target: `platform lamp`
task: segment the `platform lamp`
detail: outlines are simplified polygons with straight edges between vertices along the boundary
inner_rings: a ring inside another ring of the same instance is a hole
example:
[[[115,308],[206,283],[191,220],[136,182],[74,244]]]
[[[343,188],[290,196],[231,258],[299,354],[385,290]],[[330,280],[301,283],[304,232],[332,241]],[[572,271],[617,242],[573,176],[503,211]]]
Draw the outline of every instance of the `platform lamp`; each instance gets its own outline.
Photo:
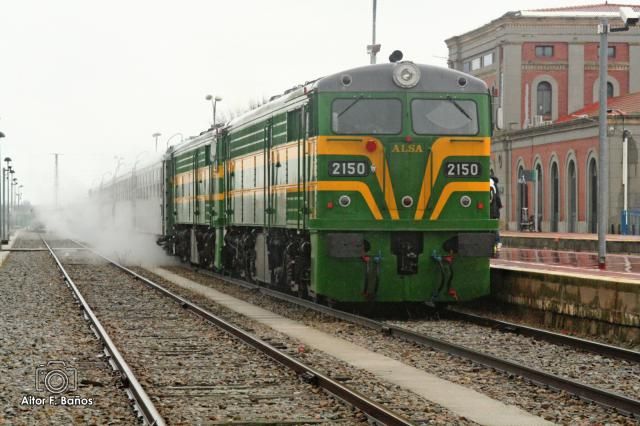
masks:
[[[152,137],[155,138],[155,152],[157,152],[157,149],[158,139],[161,135],[161,133],[157,132],[156,132],[152,134]]]
[[[3,203],[3,199],[2,197],[4,193],[4,192],[0,190],[0,242],[4,239],[2,230],[4,229],[4,211],[2,207]],[[0,139],[4,138],[7,136],[2,132],[0,132]],[[4,173],[3,171],[2,178],[4,182]],[[2,188],[2,184],[0,182],[0,189]],[[0,154],[0,158],[2,158],[1,153]],[[0,248],[1,250],[1,246],[0,244]]]
[[[23,193],[22,188],[25,186],[21,184],[20,184],[17,189],[16,198],[16,209],[17,211],[20,210],[21,206],[21,202]],[[19,221],[16,222],[20,222],[17,224],[19,225],[25,222],[23,220]],[[17,220],[17,216],[16,214],[16,218]]]
[[[218,96],[215,96],[215,97],[210,94],[206,95],[205,100],[211,101],[212,105],[213,121],[213,127],[215,130],[216,124],[216,110],[217,102],[218,102],[222,101],[222,97]]]
[[[4,160],[6,164],[6,168],[3,168],[2,179],[2,198],[1,202],[2,206],[0,206],[3,212],[3,219],[2,228],[0,231],[2,237],[1,240],[3,245],[8,243],[7,227],[8,221],[8,192],[8,185],[9,173],[11,170],[10,162],[12,161],[10,157],[5,157]]]
[[[9,205],[8,228],[8,232],[10,236],[12,228],[12,217],[15,213],[14,208],[14,188],[17,184],[17,178],[12,176],[15,174],[15,170],[13,169],[10,171],[11,175],[11,179],[9,183],[9,190],[10,188],[9,194],[10,196],[9,201]]]

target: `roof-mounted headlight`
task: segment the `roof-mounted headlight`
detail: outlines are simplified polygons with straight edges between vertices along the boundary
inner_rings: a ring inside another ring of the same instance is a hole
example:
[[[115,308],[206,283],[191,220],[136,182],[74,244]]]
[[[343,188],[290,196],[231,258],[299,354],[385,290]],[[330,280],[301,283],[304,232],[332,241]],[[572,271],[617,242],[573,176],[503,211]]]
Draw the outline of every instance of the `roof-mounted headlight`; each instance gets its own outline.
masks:
[[[393,80],[395,84],[402,88],[411,88],[417,85],[420,79],[420,71],[418,67],[414,63],[410,62],[399,62],[395,67],[393,71]]]

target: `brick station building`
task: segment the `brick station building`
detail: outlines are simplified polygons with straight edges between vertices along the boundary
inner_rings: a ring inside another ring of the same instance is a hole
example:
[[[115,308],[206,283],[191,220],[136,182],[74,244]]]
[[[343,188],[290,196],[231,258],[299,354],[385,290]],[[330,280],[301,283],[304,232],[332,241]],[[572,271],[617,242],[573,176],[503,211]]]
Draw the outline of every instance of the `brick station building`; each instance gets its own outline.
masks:
[[[543,231],[574,232],[596,232],[598,196],[602,196],[597,190],[599,135],[598,125],[599,61],[599,37],[597,29],[602,17],[607,17],[611,26],[624,26],[617,13],[622,5],[640,12],[640,5],[603,4],[510,12],[476,29],[446,40],[449,51],[449,66],[467,72],[484,80],[493,92],[496,122],[502,124],[494,136],[491,161],[493,170],[498,178],[504,206],[501,217],[502,228],[516,230],[535,222],[536,204],[538,229]],[[640,28],[631,27],[630,31],[609,33],[607,92],[608,96],[609,188],[605,193],[609,198],[609,231],[618,232],[626,192],[628,209],[640,209],[640,175],[636,140],[640,140]],[[623,164],[623,133],[629,130],[627,163],[628,181],[625,189],[622,182]],[[537,170],[537,182],[524,179],[533,177],[525,171]]]

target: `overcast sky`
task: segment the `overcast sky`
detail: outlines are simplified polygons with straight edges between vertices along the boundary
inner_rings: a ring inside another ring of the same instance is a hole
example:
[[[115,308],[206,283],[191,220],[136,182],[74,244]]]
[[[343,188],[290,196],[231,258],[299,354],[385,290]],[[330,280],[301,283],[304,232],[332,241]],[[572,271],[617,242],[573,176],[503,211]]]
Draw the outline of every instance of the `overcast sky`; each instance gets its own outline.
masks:
[[[204,100],[206,93],[224,97],[217,110],[226,114],[246,109],[252,101],[276,94],[297,84],[370,62],[365,48],[371,39],[371,0],[190,0],[176,1],[150,0],[101,2],[86,0],[1,0],[0,11],[0,129],[7,137],[0,140],[1,157],[10,156],[26,199],[39,205],[53,202],[55,151],[59,154],[61,200],[66,201],[111,178],[116,166],[115,155],[124,157],[123,168],[131,168],[137,159],[139,167],[154,151],[153,132],[160,132],[159,145],[164,149],[167,138],[179,132],[189,137],[210,127],[212,112],[210,103]],[[520,0],[476,1],[378,0],[377,39],[383,45],[377,62],[386,62],[391,50],[402,49],[405,59],[415,62],[446,66],[447,49],[444,40],[490,22],[509,11],[590,3],[584,0]],[[171,143],[179,142],[179,135]]]

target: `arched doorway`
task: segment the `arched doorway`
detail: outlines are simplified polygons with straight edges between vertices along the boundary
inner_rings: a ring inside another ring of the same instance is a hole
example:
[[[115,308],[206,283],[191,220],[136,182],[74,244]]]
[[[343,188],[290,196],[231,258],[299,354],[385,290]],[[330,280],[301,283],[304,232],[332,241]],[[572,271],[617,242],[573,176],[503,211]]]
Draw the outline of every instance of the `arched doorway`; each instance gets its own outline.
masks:
[[[568,164],[567,171],[567,208],[568,232],[572,233],[577,231],[577,183],[575,162],[571,159]]]
[[[524,169],[523,165],[519,165],[517,172],[517,210],[516,215],[518,223],[518,229],[522,231],[522,225],[527,219],[528,215],[527,190],[526,183],[524,175]]]
[[[558,232],[559,214],[559,180],[557,163],[553,161],[551,168],[551,175],[550,179],[551,187],[551,232]]]
[[[537,227],[536,231],[541,231],[541,224],[543,216],[543,185],[542,166],[539,162],[535,167],[537,178],[537,192],[536,196],[537,202],[537,223],[538,229]]]
[[[597,189],[598,185],[597,167],[595,157],[590,159],[588,169],[588,191],[589,203],[588,210],[589,232],[593,233],[597,233],[597,213],[598,193]]]

